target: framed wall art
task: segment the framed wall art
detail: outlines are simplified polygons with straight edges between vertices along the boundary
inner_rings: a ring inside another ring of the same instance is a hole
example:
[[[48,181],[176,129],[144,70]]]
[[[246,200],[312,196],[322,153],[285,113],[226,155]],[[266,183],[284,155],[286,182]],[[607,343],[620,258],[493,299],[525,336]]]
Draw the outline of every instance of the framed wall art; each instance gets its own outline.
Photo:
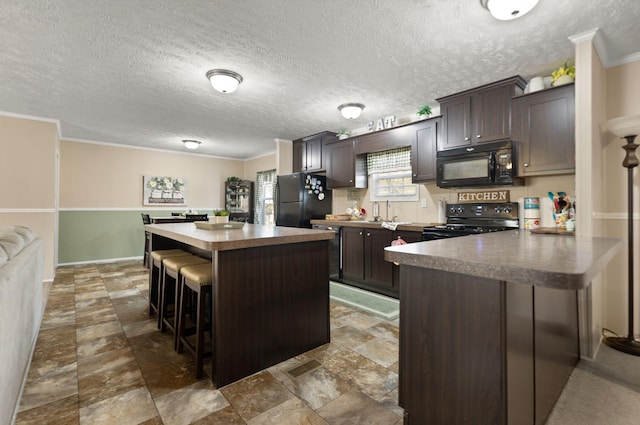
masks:
[[[187,185],[185,180],[181,178],[168,177],[164,176],[148,176],[146,174],[143,178],[143,205],[186,205],[187,199]]]

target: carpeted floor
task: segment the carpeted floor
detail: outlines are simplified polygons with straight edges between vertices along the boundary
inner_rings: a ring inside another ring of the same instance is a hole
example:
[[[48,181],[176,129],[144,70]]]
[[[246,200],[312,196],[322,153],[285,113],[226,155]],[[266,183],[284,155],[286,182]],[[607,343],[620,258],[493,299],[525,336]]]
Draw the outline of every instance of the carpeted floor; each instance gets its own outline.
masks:
[[[581,360],[578,364],[566,385],[548,420],[547,425],[640,425],[640,358],[616,351],[603,344],[600,348],[596,361]]]
[[[346,285],[332,281],[330,281],[330,298],[335,301],[356,308],[363,310],[369,313],[387,320],[395,320],[399,315],[399,300],[357,288],[352,286]]]

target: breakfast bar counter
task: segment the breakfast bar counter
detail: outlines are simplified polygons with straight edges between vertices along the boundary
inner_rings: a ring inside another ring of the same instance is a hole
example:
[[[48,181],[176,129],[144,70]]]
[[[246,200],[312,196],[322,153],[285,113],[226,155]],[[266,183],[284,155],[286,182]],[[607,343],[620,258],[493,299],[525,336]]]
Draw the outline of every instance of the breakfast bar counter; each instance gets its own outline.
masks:
[[[213,382],[218,388],[324,344],[330,341],[329,312],[328,240],[334,237],[333,232],[327,231],[246,224],[238,229],[205,230],[196,228],[195,223],[145,225],[145,230],[151,233],[151,250],[180,248],[211,260],[213,269],[212,332]]]
[[[400,363],[399,405],[405,409],[405,424],[544,424],[564,387],[579,358],[578,313],[577,291],[588,287],[591,281],[615,255],[622,243],[618,239],[536,234],[521,229],[393,246],[385,249],[385,260],[400,263]]]
[[[558,289],[583,289],[589,285],[592,279],[613,257],[620,247],[621,240],[611,238],[599,238],[558,235],[533,234],[525,230],[488,233],[460,238],[451,238],[386,248],[385,259],[403,264],[487,278],[502,280]]]

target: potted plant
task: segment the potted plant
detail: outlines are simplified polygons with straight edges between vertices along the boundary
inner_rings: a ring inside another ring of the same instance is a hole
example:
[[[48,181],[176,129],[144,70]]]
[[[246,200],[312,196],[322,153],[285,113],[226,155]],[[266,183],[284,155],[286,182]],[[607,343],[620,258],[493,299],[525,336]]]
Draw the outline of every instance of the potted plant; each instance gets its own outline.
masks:
[[[425,104],[426,105],[421,106],[417,113],[419,119],[428,118],[432,113],[431,109],[429,105]]]
[[[337,133],[338,139],[340,140],[348,138],[351,136],[351,131],[344,128],[341,128]]]
[[[554,87],[570,83],[575,80],[575,65],[569,66],[567,61],[565,64],[553,72],[551,76],[552,78],[552,84]]]
[[[214,217],[213,218],[213,222],[216,223],[226,223],[229,221],[229,217],[230,213],[228,210],[220,209],[218,210],[214,210],[213,213]]]

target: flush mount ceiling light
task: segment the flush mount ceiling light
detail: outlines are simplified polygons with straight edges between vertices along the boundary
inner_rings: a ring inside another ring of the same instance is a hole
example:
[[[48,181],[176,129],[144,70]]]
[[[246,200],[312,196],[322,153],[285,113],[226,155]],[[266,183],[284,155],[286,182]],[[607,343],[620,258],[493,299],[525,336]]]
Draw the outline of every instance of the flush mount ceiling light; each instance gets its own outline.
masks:
[[[341,113],[344,118],[349,119],[355,119],[359,117],[365,107],[363,104],[357,103],[346,103],[339,106],[338,105],[338,109]]]
[[[511,20],[523,16],[534,8],[538,2],[538,0],[480,0],[483,7],[487,8],[494,17],[499,20]]]
[[[243,77],[239,74],[233,71],[221,69],[215,69],[207,71],[206,75],[214,89],[222,93],[230,93],[235,91],[239,85],[243,81]]]
[[[182,140],[186,148],[193,150],[197,149],[201,143],[200,141],[194,140]]]

